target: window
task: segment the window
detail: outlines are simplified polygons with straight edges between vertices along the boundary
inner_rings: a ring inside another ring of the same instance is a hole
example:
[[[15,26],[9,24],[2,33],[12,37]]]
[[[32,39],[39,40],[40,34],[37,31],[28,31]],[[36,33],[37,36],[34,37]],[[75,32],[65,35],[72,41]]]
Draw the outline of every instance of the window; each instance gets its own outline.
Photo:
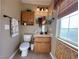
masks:
[[[76,46],[78,46],[78,28],[79,16],[78,11],[75,12],[66,16],[62,18],[58,21],[59,23],[59,27],[58,36],[62,39]]]

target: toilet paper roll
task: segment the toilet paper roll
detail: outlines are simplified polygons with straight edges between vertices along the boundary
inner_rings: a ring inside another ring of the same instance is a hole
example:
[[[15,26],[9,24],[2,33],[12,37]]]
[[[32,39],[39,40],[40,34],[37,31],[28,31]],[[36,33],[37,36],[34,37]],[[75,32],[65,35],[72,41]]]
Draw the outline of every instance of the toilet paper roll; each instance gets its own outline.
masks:
[[[33,52],[34,46],[34,44],[31,44],[31,49]]]

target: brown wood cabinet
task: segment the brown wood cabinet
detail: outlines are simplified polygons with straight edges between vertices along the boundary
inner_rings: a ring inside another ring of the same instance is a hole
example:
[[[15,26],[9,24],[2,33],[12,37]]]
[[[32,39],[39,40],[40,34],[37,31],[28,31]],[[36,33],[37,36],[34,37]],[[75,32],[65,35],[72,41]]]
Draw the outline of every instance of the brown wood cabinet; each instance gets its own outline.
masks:
[[[78,59],[78,53],[77,52],[79,51],[77,51],[73,48],[62,42],[58,40],[57,42],[56,49],[56,58],[59,59]]]
[[[34,42],[35,47],[34,45],[34,51],[37,53],[50,53],[51,49],[51,38],[49,37],[35,37]]]
[[[26,23],[28,25],[34,25],[34,12],[32,11],[22,11],[21,15],[22,23],[22,24]]]

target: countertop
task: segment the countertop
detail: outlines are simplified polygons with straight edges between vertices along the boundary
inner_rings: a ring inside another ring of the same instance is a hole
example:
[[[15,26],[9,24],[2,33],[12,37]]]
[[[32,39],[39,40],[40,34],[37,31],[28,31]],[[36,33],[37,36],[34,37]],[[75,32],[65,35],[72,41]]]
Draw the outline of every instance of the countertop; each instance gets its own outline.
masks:
[[[34,34],[34,37],[52,37],[53,34],[47,33],[49,34],[41,34],[38,33]]]

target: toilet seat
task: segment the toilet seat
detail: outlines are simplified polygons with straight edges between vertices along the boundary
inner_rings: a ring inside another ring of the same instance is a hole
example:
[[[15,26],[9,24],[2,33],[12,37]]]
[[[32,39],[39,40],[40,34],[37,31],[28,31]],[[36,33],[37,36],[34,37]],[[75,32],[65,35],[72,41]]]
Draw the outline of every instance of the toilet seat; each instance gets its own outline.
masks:
[[[29,48],[29,43],[27,42],[23,42],[20,46],[20,50],[25,50]]]

